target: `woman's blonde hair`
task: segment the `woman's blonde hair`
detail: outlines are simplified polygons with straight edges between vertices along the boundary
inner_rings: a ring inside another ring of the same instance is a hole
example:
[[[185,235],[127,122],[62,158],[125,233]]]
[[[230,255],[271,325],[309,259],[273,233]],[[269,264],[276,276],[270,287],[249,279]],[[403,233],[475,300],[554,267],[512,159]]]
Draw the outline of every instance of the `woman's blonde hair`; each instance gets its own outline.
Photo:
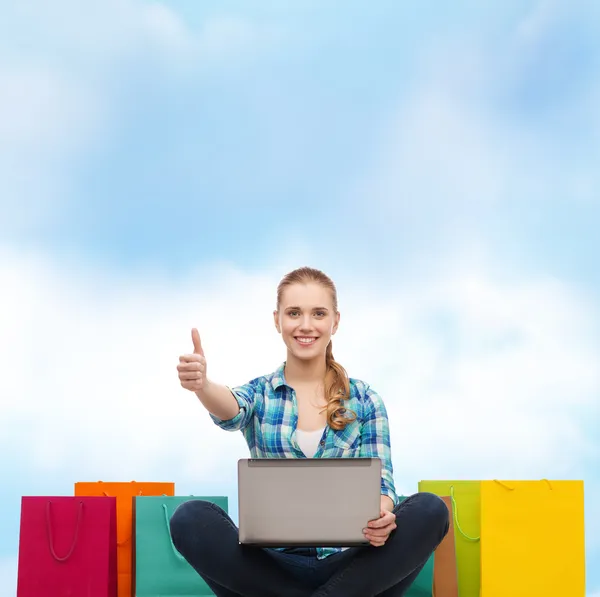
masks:
[[[335,361],[332,350],[332,344],[331,339],[326,349],[326,371],[324,383],[324,390],[326,402],[327,418],[328,425],[333,428],[339,430],[355,419],[356,415],[342,406],[342,400],[350,398],[350,387],[348,374],[342,365]],[[331,292],[334,311],[338,312],[337,291],[334,283],[326,274],[319,270],[308,267],[301,267],[287,274],[280,282],[277,289],[277,310],[279,310],[283,293],[286,287],[299,283],[304,284],[312,282],[320,284]]]

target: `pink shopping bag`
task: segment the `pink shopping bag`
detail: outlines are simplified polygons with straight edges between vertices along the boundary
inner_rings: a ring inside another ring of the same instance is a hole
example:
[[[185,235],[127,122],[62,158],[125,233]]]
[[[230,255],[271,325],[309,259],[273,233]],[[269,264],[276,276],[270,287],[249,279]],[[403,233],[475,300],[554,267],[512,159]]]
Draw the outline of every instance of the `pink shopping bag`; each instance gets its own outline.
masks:
[[[116,497],[34,497],[22,496],[19,549],[17,597],[117,597],[116,527]]]

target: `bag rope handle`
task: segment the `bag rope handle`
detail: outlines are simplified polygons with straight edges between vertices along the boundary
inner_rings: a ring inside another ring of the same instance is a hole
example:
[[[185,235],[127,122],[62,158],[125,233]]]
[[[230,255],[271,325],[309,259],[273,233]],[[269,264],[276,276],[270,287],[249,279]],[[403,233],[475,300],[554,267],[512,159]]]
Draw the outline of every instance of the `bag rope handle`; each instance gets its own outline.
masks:
[[[512,487],[501,481],[496,479],[494,479],[495,482],[503,487],[509,491],[513,491],[517,488],[516,487]],[[544,478],[540,481],[545,481],[548,486],[550,490],[553,490],[553,487],[551,483],[548,479]]]
[[[176,548],[173,542],[170,530],[170,523],[166,504],[163,503],[162,506],[164,513],[166,525],[167,532],[172,549],[174,553],[180,561],[185,561],[185,559]]]
[[[454,522],[456,527],[464,538],[470,541],[475,542],[479,541],[481,537],[472,537],[466,534],[462,529],[458,520],[458,511],[456,501],[454,495],[454,488],[453,484],[450,488],[450,494],[453,509],[454,517]]]
[[[59,562],[64,562],[70,558],[76,546],[79,534],[81,520],[83,509],[83,503],[81,500],[79,503],[78,513],[76,527],[72,544],[67,554],[63,557],[58,556],[54,548],[54,542],[51,522],[50,517],[51,501],[48,501],[46,505],[46,528],[49,547],[52,557]]]

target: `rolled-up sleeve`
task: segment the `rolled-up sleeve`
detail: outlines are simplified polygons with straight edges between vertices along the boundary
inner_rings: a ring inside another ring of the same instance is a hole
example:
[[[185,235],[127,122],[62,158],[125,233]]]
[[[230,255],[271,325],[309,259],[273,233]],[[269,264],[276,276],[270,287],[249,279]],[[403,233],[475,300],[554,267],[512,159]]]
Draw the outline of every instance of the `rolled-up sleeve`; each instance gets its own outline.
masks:
[[[234,431],[243,430],[251,420],[254,410],[258,388],[257,387],[257,381],[254,380],[246,384],[232,388],[229,388],[238,403],[240,409],[237,415],[230,419],[224,420],[210,414],[210,416],[215,424],[221,428],[228,431]]]
[[[367,386],[365,405],[365,415],[362,423],[360,457],[375,457],[380,458],[382,465],[381,494],[388,496],[396,506],[398,502],[393,475],[393,467],[392,463],[389,424],[387,413],[383,400],[377,393]]]

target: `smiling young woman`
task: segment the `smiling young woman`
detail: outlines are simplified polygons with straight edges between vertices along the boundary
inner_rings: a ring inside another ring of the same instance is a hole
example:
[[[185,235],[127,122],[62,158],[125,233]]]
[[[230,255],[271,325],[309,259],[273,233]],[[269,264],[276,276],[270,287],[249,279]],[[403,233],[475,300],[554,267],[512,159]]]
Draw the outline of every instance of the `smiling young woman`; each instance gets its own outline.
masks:
[[[388,417],[383,401],[367,382],[349,377],[343,366],[333,358],[332,339],[340,324],[336,287],[331,279],[320,270],[304,267],[288,273],[278,285],[274,323],[287,349],[286,359],[273,373],[256,378],[244,385],[232,389],[208,380],[206,359],[197,330],[191,331],[195,352],[180,357],[178,368],[181,385],[196,394],[216,424],[225,430],[242,430],[252,457],[320,458],[341,457],[378,457],[382,463],[380,518],[364,528],[369,547],[335,548],[273,549],[240,547],[237,528],[225,512],[211,503],[196,499],[182,504],[171,517],[171,533],[175,547],[204,579],[218,597],[292,597],[309,595],[336,597],[399,596],[405,593],[448,530],[448,509],[440,497],[427,493],[418,493],[399,503],[394,484]]]
[[[342,409],[341,400],[350,393],[348,375],[342,366],[334,360],[332,348],[332,337],[338,329],[340,318],[337,302],[337,293],[332,281],[320,271],[304,268],[289,273],[279,284],[277,295],[277,308],[273,313],[276,329],[280,333],[287,348],[287,356],[284,368],[284,374],[287,382],[295,391],[299,412],[297,426],[299,430],[313,430],[317,416],[322,429],[327,423],[334,429],[343,429],[356,415]]]

